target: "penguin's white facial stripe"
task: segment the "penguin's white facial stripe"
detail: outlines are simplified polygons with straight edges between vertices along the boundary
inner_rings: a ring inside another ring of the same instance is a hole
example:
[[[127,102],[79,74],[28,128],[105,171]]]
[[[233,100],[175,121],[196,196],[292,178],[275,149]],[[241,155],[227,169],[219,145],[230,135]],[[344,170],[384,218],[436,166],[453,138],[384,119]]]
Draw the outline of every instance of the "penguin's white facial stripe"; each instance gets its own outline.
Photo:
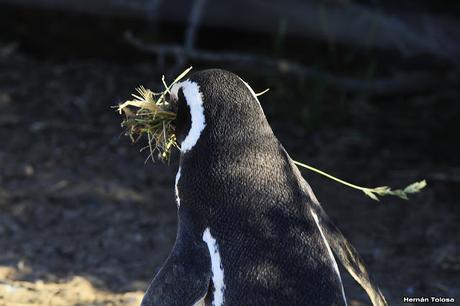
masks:
[[[195,145],[199,138],[206,125],[204,113],[203,102],[203,97],[198,84],[189,80],[185,80],[185,81],[177,83],[170,89],[172,99],[177,99],[178,95],[178,90],[182,89],[186,102],[190,109],[191,121],[191,126],[189,131],[187,135],[180,145],[182,153],[185,153],[191,149]]]
[[[178,97],[178,92],[182,85],[182,82],[178,82],[171,87],[170,92],[170,99],[174,101],[177,101]]]
[[[178,184],[180,179],[181,173],[181,168],[180,166],[176,175],[175,182],[175,194],[176,202],[179,209],[180,206],[180,199],[179,195]]]
[[[341,286],[342,293],[345,305],[347,306],[347,302],[340,273],[337,263],[335,259],[332,251],[319,223],[319,220],[316,214],[316,212],[315,214],[311,208],[310,211],[317,226],[320,232],[322,238],[325,244],[328,251],[328,253],[333,263],[334,270],[335,270],[338,276]]]
[[[210,232],[210,228],[206,228],[203,234],[203,241],[207,244],[211,259],[212,277],[213,284],[215,289],[213,294],[212,305],[215,306],[219,306],[223,305],[224,299],[224,291],[225,287],[224,280],[224,270],[222,264],[217,242]]]

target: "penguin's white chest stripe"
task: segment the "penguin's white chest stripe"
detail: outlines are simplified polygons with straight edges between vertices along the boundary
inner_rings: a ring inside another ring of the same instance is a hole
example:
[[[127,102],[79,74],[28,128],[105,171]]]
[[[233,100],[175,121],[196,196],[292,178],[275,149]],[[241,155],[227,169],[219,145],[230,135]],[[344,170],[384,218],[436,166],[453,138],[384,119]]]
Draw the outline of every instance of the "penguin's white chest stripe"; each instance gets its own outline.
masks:
[[[176,175],[175,182],[175,195],[177,206],[180,207],[180,199],[179,195],[178,184],[180,179],[181,173],[181,168],[180,166]]]
[[[206,228],[203,234],[203,241],[207,244],[211,259],[212,277],[213,284],[215,289],[213,294],[212,305],[215,306],[219,306],[223,305],[225,284],[224,283],[224,270],[222,264],[217,242],[210,232],[210,228]]]
[[[317,218],[316,212],[315,214],[311,208],[310,211],[319,230],[322,238],[325,244],[328,251],[328,253],[333,263],[334,269],[336,272],[338,276],[341,286],[342,293],[344,300],[345,305],[347,305],[347,302],[342,282],[341,277],[337,263],[335,259],[332,251],[319,223],[318,216]]]
[[[191,121],[191,126],[187,136],[185,138],[180,145],[182,154],[188,151],[195,145],[199,138],[206,125],[205,120],[203,102],[203,97],[198,84],[189,80],[185,80],[185,81],[177,83],[171,88],[171,94],[177,97],[178,91],[181,87],[183,92],[186,102],[190,109]]]

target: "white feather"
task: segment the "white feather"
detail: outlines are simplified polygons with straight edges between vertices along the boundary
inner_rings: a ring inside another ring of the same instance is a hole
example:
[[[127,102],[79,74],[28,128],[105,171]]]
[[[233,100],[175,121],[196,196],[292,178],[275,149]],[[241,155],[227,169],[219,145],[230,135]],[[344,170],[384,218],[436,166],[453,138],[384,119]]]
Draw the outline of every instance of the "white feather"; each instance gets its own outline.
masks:
[[[206,228],[203,234],[203,241],[207,244],[211,259],[212,277],[213,284],[215,289],[213,295],[213,306],[219,306],[223,305],[225,284],[224,283],[224,270],[222,264],[217,242],[210,232],[210,228]]]
[[[340,273],[337,263],[335,259],[332,251],[319,223],[319,221],[317,215],[310,208],[310,211],[319,230],[323,240],[325,244],[332,262],[333,262],[333,266],[338,276],[340,283],[343,297],[345,305],[347,305],[347,302]]]
[[[175,182],[175,195],[177,206],[180,207],[180,201],[178,185],[181,175],[181,168],[180,166],[176,175]]]
[[[251,88],[249,84],[242,79],[238,77],[248,89],[250,92],[253,98],[257,101],[259,106],[262,110],[263,113],[263,109],[262,108],[259,100],[253,89]]]

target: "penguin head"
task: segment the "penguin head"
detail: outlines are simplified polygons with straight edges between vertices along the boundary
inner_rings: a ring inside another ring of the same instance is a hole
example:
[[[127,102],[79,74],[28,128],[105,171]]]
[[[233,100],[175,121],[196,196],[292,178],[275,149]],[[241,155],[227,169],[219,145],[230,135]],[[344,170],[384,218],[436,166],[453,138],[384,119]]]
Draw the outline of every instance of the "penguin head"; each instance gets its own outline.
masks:
[[[182,155],[194,148],[197,143],[202,142],[208,145],[241,145],[254,139],[259,139],[272,133],[256,95],[249,85],[236,75],[228,71],[217,69],[210,69],[197,72],[184,81],[175,84],[171,89],[170,102],[177,107],[177,116],[175,121],[177,141],[181,148]]]

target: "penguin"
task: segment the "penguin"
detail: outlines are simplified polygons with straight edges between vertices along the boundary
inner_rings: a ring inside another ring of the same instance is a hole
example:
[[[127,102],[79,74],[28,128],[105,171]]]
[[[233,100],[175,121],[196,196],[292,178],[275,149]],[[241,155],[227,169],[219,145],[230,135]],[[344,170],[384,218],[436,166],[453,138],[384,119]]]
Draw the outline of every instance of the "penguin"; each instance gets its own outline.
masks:
[[[197,72],[171,87],[169,101],[178,109],[175,124],[176,136],[180,149],[180,161],[175,183],[175,191],[178,213],[178,231],[172,251],[146,291],[141,306],[245,306],[348,305],[336,258],[366,291],[373,305],[387,305],[384,296],[371,279],[360,256],[329,218],[288,154],[274,134],[265,116],[256,94],[246,82],[233,73],[218,69],[210,69]]]

